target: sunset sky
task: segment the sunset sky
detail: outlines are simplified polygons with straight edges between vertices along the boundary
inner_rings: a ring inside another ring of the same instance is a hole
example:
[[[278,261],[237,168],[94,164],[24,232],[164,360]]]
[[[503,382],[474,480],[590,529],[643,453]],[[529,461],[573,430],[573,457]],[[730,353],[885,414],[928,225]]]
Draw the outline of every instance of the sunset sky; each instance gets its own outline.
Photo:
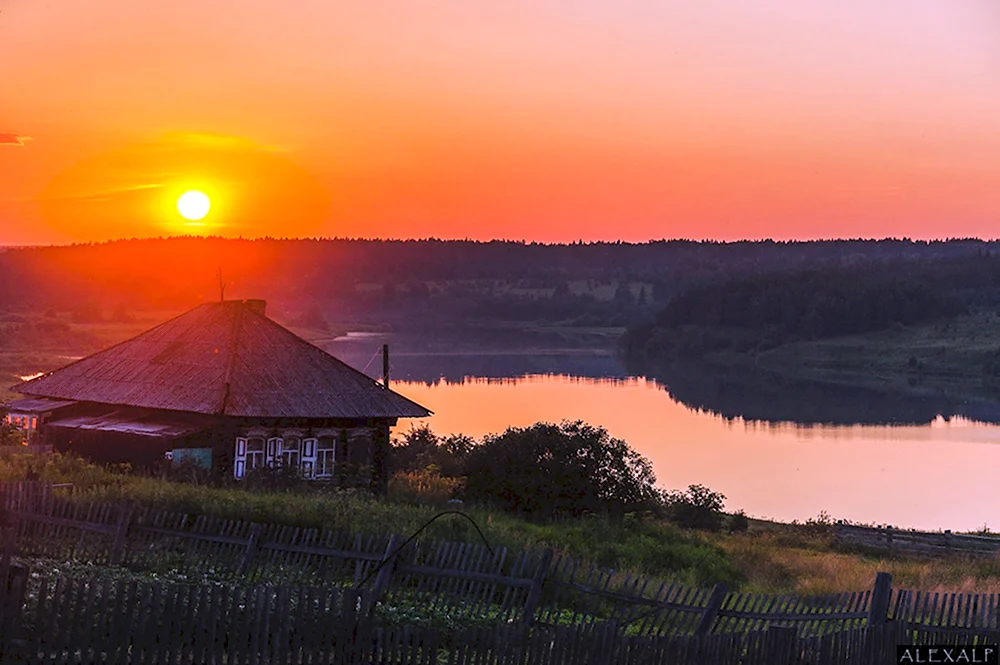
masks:
[[[366,0],[358,3],[333,0],[142,0],[0,0],[0,244],[37,244],[167,235],[501,238],[553,241],[671,238],[1000,237],[1000,3],[995,0],[621,0]],[[207,193],[213,205],[205,219],[188,222],[176,212],[175,199],[190,188]]]

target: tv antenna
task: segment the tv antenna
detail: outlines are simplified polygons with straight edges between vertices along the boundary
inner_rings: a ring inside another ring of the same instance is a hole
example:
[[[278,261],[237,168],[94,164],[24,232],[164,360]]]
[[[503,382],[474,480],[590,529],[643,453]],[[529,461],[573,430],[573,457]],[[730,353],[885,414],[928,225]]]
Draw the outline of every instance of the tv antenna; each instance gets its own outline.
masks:
[[[223,274],[220,266],[217,271],[217,278],[219,286],[220,292],[220,302],[224,302],[224,295],[226,284],[223,279]]]

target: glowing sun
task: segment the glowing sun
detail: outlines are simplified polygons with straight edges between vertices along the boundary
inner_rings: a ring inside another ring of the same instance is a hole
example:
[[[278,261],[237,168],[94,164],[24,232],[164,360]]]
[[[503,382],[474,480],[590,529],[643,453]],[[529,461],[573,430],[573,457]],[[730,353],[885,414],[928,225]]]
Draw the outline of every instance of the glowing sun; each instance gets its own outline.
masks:
[[[209,198],[205,193],[195,190],[184,192],[177,200],[177,209],[181,216],[189,220],[199,220],[205,217],[208,213],[211,207],[211,202]]]

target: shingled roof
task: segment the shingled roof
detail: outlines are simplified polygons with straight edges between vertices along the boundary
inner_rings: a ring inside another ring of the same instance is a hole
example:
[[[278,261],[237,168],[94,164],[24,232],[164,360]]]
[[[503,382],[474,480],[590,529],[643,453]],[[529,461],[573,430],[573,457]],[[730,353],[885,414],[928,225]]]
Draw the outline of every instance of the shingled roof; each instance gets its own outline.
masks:
[[[133,338],[30,381],[14,386],[13,390],[33,396],[228,416],[270,418],[387,418],[428,416],[429,411],[290,332],[263,314],[262,301],[226,301],[202,305]]]

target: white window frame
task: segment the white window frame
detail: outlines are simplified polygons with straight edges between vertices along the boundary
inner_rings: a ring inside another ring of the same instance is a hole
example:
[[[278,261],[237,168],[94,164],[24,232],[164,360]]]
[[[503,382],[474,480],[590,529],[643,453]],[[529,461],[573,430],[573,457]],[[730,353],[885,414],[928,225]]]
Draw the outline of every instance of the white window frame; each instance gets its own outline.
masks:
[[[317,455],[318,442],[318,438],[314,437],[309,437],[300,439],[300,468],[303,476],[310,479],[315,477],[315,471]]]
[[[271,437],[266,440],[265,461],[265,465],[272,467],[276,467],[281,455],[282,441],[283,441],[282,437]]]
[[[236,440],[234,460],[234,477],[238,479],[245,477],[246,469],[246,460],[248,439],[243,437],[237,437]]]
[[[264,437],[256,435],[249,435],[245,438],[246,444],[244,457],[246,462],[245,467],[247,471],[265,466],[265,451],[266,445]],[[259,439],[262,443],[260,450],[249,450],[249,440]]]
[[[320,478],[334,478],[337,459],[336,458],[337,447],[339,440],[339,435],[334,434],[332,435],[327,435],[331,442],[331,448],[319,449],[318,445],[319,441],[317,438],[316,451],[315,477]],[[320,464],[323,460],[326,452],[329,452],[329,466]]]
[[[302,438],[297,436],[288,436],[282,438],[278,447],[277,466],[299,469],[301,465]],[[293,439],[298,441],[298,445],[297,449],[293,451],[290,446],[286,448],[285,443],[286,439]],[[295,458],[295,463],[293,464],[285,458],[294,454]]]

